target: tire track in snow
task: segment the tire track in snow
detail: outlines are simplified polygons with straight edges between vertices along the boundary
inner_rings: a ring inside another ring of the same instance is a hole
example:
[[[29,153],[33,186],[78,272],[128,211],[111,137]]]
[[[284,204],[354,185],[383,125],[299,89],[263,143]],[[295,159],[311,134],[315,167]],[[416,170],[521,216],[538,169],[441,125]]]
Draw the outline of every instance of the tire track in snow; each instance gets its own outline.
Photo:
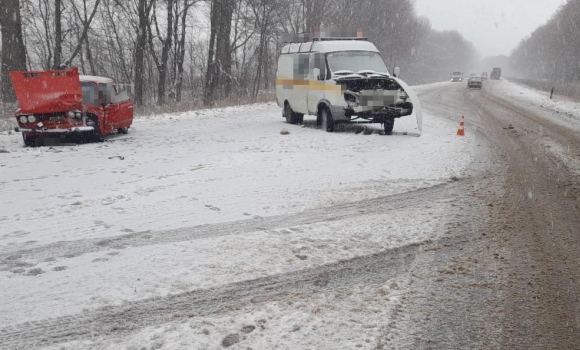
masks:
[[[457,186],[462,186],[473,179],[463,180],[464,181],[446,183],[427,188],[423,188],[413,191],[368,200],[346,203],[290,214],[273,216],[260,219],[244,220],[225,223],[198,226],[165,231],[132,233],[104,239],[92,239],[58,242],[8,253],[0,254],[0,272],[23,266],[27,266],[42,261],[77,257],[84,254],[113,249],[119,249],[180,242],[230,235],[237,235],[253,232],[346,219],[362,215],[371,215],[408,207],[415,205],[422,205],[430,201],[443,198],[452,192],[456,193]]]
[[[143,328],[181,320],[196,316],[205,316],[235,310],[249,304],[260,304],[285,298],[305,298],[316,293],[326,293],[353,285],[379,285],[408,271],[411,264],[420,248],[420,244],[412,244],[377,253],[306,270],[240,282],[220,287],[199,290],[129,303],[123,306],[112,306],[102,307],[83,314],[26,323],[0,328],[0,349],[29,349],[78,340],[111,335],[119,336],[137,331]]]

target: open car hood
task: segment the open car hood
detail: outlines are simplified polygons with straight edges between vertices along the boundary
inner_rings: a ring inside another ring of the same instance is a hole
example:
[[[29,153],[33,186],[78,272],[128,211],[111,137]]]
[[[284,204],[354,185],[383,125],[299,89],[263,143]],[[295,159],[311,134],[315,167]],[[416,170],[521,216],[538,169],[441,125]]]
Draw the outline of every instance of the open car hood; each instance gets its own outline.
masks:
[[[60,70],[38,71],[11,71],[10,75],[18,101],[21,113],[47,113],[68,111],[78,109],[82,109],[82,91],[79,78],[78,68],[73,68],[67,71]]]

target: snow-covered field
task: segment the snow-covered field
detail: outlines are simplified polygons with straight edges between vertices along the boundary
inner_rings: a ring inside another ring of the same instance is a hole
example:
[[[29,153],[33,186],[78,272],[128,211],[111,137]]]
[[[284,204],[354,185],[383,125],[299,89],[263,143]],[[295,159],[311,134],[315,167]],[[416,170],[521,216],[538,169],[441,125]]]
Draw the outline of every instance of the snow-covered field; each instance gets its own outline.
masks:
[[[451,210],[448,200],[429,204],[429,210],[414,205],[374,213],[364,201],[436,186],[460,177],[473,159],[474,136],[456,137],[457,124],[425,111],[422,137],[416,137],[414,117],[396,121],[394,136],[379,135],[380,125],[364,126],[374,133],[367,135],[352,125],[337,133],[326,133],[316,128],[314,118],[307,118],[304,126],[285,124],[278,105],[264,104],[137,118],[128,135],[112,135],[103,143],[56,147],[24,148],[20,134],[0,135],[0,159],[0,259],[24,255],[15,265],[0,265],[0,326],[86,313],[104,306],[117,306],[138,301],[307,269],[382,251],[437,237],[441,214]],[[311,296],[300,302],[271,302],[209,317],[193,317],[186,323],[172,323],[144,329],[128,337],[90,340],[68,344],[67,348],[116,348],[218,349],[225,335],[235,332],[246,339],[231,348],[307,348],[371,348],[373,336],[385,326],[402,293],[404,281],[390,281],[382,288],[355,287],[347,297]],[[339,206],[347,204],[345,217],[311,220],[303,218],[317,209],[322,217],[330,217]],[[238,331],[249,324],[257,327],[254,333]],[[362,215],[348,211],[348,202]],[[282,136],[283,128],[291,133]]]

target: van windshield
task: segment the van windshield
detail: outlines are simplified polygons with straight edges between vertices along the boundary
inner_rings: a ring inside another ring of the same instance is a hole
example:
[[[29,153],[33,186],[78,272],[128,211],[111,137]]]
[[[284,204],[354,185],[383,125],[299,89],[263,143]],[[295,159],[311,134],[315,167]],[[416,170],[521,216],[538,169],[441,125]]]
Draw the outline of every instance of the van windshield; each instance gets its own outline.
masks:
[[[385,64],[379,53],[367,51],[345,51],[343,52],[335,52],[327,54],[327,58],[330,69],[334,72],[342,70],[349,70],[355,73],[364,70],[371,70],[380,73],[388,73],[388,69]]]

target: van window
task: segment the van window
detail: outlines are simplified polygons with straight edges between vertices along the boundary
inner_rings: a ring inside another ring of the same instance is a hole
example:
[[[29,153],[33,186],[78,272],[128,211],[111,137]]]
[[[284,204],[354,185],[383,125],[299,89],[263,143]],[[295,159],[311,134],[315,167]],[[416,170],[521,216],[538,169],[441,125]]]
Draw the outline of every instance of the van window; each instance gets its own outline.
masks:
[[[324,54],[320,53],[316,53],[312,56],[312,60],[311,65],[312,69],[317,68],[320,70],[320,76],[322,80],[326,80],[326,58]]]
[[[278,66],[277,76],[290,77],[294,76],[293,75],[293,58],[292,60],[293,55],[286,54],[282,54],[279,59]]]
[[[310,54],[300,54],[295,56],[294,55],[293,69],[293,73],[294,79],[304,79],[308,77],[310,70]]]

